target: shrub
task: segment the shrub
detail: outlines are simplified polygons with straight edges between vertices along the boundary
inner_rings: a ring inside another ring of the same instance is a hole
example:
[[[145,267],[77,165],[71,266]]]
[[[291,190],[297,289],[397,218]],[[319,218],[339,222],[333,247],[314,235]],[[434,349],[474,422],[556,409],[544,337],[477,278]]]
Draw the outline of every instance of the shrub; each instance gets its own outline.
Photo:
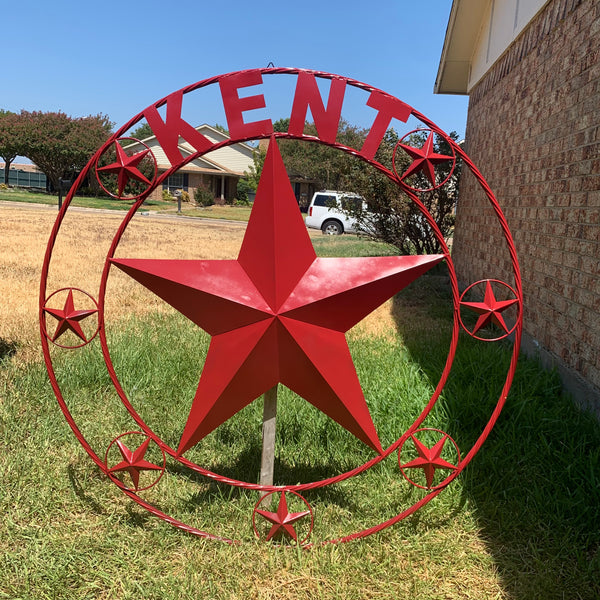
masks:
[[[184,190],[183,189],[181,196],[182,203],[183,202],[190,202],[190,196],[188,192]]]
[[[245,177],[238,180],[236,194],[236,199],[244,203],[248,203],[248,193],[255,192],[256,190],[255,186]]]
[[[194,198],[197,205],[204,206],[210,206],[214,204],[214,194],[207,186],[201,185],[194,189]]]
[[[5,191],[9,189],[9,187],[8,185],[4,183],[0,183],[0,189],[1,191]]]
[[[163,189],[162,192],[162,199],[165,201],[170,201],[174,200],[174,198],[168,189]]]

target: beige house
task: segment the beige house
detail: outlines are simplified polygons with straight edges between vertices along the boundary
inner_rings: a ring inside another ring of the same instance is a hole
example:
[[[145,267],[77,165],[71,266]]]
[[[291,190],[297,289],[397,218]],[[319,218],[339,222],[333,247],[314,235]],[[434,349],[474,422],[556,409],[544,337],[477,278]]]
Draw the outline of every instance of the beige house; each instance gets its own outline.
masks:
[[[232,145],[220,148],[190,162],[165,180],[161,188],[157,188],[150,196],[154,199],[162,199],[162,190],[166,189],[173,193],[177,189],[187,191],[193,200],[194,189],[203,185],[213,192],[216,203],[223,203],[232,201],[235,196],[238,180],[252,167],[254,150],[250,145],[243,143],[236,143]],[[155,136],[142,140],[152,151],[156,159],[159,174],[171,168],[171,164]],[[228,140],[228,135],[208,125],[204,124],[196,128],[202,135],[215,144]],[[178,147],[183,157],[192,155],[197,151],[183,139]],[[136,149],[134,145],[129,147]]]
[[[524,298],[524,349],[540,357],[543,362],[558,369],[565,385],[581,402],[600,411],[600,2],[585,0],[454,0],[435,86],[436,93],[469,95],[465,150],[491,185],[507,218],[514,239],[522,273]],[[458,271],[471,282],[493,274],[500,279],[510,280],[509,258],[496,255],[489,265],[489,248],[502,247],[503,239],[487,204],[481,200],[475,180],[467,175],[461,181],[452,256]]]

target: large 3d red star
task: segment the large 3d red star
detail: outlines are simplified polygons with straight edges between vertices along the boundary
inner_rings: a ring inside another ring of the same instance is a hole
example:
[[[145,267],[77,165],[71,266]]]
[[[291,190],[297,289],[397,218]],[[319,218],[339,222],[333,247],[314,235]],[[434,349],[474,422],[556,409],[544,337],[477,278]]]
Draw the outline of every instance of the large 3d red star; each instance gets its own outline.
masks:
[[[426,487],[431,488],[436,470],[441,469],[456,470],[457,466],[441,458],[441,455],[448,436],[445,436],[440,440],[430,449],[414,436],[410,436],[413,442],[419,456],[412,460],[401,465],[402,469],[413,468],[419,468],[423,469],[426,479]]]
[[[344,334],[374,309],[443,259],[443,255],[366,258],[317,258],[300,213],[277,146],[273,139],[269,147],[252,212],[238,259],[229,261],[185,260],[112,259],[112,263],[152,291],[213,336],[199,383],[178,448],[180,455],[263,393],[280,382],[318,408],[376,451],[383,452],[359,382]]]
[[[311,514],[309,510],[294,513],[290,513],[288,508],[285,491],[282,492],[278,506],[277,512],[273,512],[260,509],[256,509],[256,512],[273,524],[266,538],[267,541],[279,534],[289,535],[293,540],[297,541],[297,534],[292,524]]]
[[[144,150],[135,154],[128,156],[125,151],[118,142],[114,143],[117,161],[97,169],[99,172],[112,173],[117,175],[117,179],[118,195],[121,196],[126,186],[131,179],[137,180],[150,186],[151,183],[138,168],[139,163],[147,156],[150,151],[149,149]]]
[[[135,490],[139,490],[139,484],[140,472],[149,470],[162,471],[163,467],[150,462],[144,458],[152,438],[147,438],[136,450],[132,451],[128,448],[122,440],[117,439],[116,444],[123,458],[123,460],[109,469],[109,473],[124,471],[128,472],[131,477]]]
[[[434,138],[433,132],[431,132],[422,148],[417,148],[403,144],[398,144],[413,160],[412,164],[403,174],[400,179],[403,180],[416,173],[422,171],[430,182],[432,186],[436,186],[435,165],[448,161],[452,161],[453,157],[435,153],[433,148]]]
[[[466,306],[480,315],[473,329],[472,334],[476,333],[484,327],[491,323],[495,323],[499,327],[506,333],[510,332],[501,313],[518,302],[517,298],[503,301],[496,300],[490,281],[488,279],[486,286],[483,302],[461,302],[461,305]]]
[[[73,289],[69,290],[63,309],[44,307],[43,311],[54,317],[58,322],[56,329],[51,339],[54,342],[62,335],[68,331],[71,331],[84,342],[87,344],[88,340],[79,322],[93,314],[97,313],[98,309],[78,310],[74,309]]]

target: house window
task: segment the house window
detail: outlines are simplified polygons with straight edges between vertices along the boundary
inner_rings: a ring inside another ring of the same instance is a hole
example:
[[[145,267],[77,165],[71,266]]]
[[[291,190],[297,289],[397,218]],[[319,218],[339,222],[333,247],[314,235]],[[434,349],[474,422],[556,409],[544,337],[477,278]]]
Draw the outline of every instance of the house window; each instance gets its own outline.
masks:
[[[184,173],[177,173],[168,177],[166,181],[163,184],[163,189],[169,190],[171,193],[178,189],[187,191],[188,185],[188,174]]]

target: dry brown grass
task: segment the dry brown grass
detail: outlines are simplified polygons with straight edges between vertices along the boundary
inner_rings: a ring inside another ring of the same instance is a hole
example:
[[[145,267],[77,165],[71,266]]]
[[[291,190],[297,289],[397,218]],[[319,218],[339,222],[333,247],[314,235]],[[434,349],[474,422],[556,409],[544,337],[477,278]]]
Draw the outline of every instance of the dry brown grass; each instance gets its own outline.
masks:
[[[0,257],[0,339],[10,343],[18,343],[20,360],[30,360],[39,354],[38,303],[41,271],[46,248],[56,217],[56,209],[55,208],[0,207],[0,228],[3,250]],[[136,217],[130,225],[117,252],[118,256],[223,259],[236,257],[245,229],[239,226],[184,220],[156,220],[145,217]],[[62,287],[79,287],[97,297],[101,273],[110,244],[123,216],[98,212],[81,212],[69,211],[62,225],[53,251],[48,280],[48,293]],[[133,311],[140,312],[157,309],[162,305],[128,277],[116,272],[110,279],[107,309],[114,318]]]
[[[57,213],[54,207],[40,208],[23,205],[18,207],[0,206],[0,230],[4,248],[0,257],[0,336],[5,342],[18,344],[20,360],[28,361],[39,355],[38,301],[41,271],[46,248]],[[117,256],[147,258],[176,258],[231,259],[237,256],[245,230],[243,226],[222,223],[218,221],[162,220],[137,215],[128,227],[117,251]],[[103,265],[111,243],[124,215],[111,213],[70,210],[63,222],[52,254],[47,287],[48,293],[63,287],[78,287],[97,297]],[[107,315],[114,319],[127,314],[166,309],[165,304],[115,268],[110,276],[106,304]],[[389,335],[394,330],[390,301],[359,324],[353,333],[357,335]]]

